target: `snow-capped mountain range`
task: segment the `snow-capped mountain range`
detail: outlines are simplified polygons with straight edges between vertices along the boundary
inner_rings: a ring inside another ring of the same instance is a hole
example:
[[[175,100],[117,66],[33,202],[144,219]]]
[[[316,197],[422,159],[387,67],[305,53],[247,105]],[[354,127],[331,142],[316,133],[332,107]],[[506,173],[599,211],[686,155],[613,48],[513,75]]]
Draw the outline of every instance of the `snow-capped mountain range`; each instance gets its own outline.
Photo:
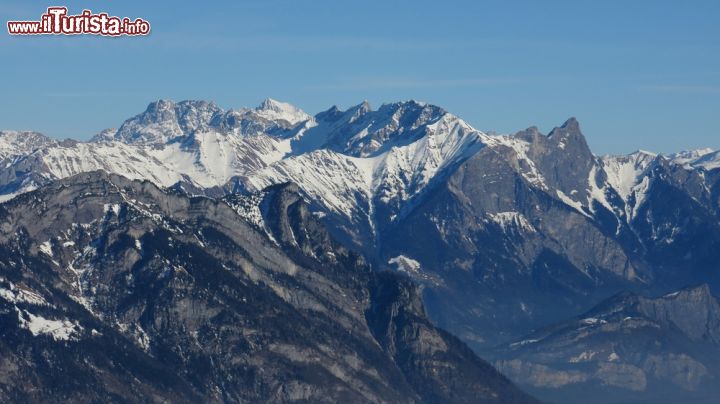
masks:
[[[438,107],[414,101],[385,104],[374,111],[366,101],[343,112],[336,107],[312,116],[287,103],[266,99],[255,109],[224,110],[211,102],[162,100],[151,103],[144,112],[126,121],[116,130],[105,130],[87,142],[54,140],[33,132],[0,131],[0,157],[3,161],[0,173],[0,196],[5,200],[50,181],[98,169],[136,179],[146,179],[166,188],[180,183],[193,189],[229,188],[256,191],[275,183],[291,181],[297,183],[312,200],[331,213],[365,224],[371,232],[378,214],[386,215],[381,220],[392,220],[402,213],[405,203],[422,194],[426,187],[482,148],[510,148],[521,175],[538,189],[554,191],[528,152],[532,136],[540,136],[535,127],[511,136],[492,136],[475,129],[458,117]],[[553,196],[584,214],[592,215],[594,201],[610,208],[607,193],[616,193],[626,204],[632,197],[634,206],[617,214],[630,219],[642,200],[645,174],[655,161],[663,159],[690,169],[708,170],[720,167],[720,154],[709,148],[666,156],[639,151],[629,155],[596,157],[597,167],[589,172],[584,189],[555,188]],[[569,139],[564,127],[578,125],[573,119],[550,135],[561,150]],[[595,177],[604,177],[604,182],[598,183]]]
[[[288,104],[268,99],[257,108],[225,111],[212,103],[197,101],[172,102],[163,100],[151,103],[146,111],[124,122],[117,131],[105,131],[88,142],[60,142],[36,135],[22,138],[14,132],[3,132],[4,141],[1,192],[6,199],[50,181],[97,169],[119,174],[132,179],[146,179],[166,188],[179,183],[194,190],[233,186],[239,181],[243,188],[256,191],[274,183],[290,181],[298,183],[306,193],[331,212],[372,226],[375,197],[386,203],[398,205],[419,193],[437,175],[494,140],[440,108],[412,101],[385,105],[373,112],[366,102],[342,112],[335,107],[313,117]]]
[[[145,180],[183,195],[202,195],[225,204],[275,244],[282,243],[265,220],[272,215],[263,204],[267,190],[278,184],[294,183],[311,211],[340,243],[361,253],[374,269],[400,271],[422,286],[428,315],[437,325],[457,335],[480,353],[517,340],[539,328],[571,319],[618,292],[628,290],[655,296],[703,282],[717,295],[720,285],[720,151],[704,149],[665,155],[642,151],[616,156],[593,155],[574,117],[544,135],[535,126],[510,135],[488,135],[438,106],[412,101],[385,104],[374,110],[366,101],[343,111],[336,107],[312,116],[289,104],[269,99],[254,109],[226,110],[206,101],[155,101],[142,113],[123,122],[117,130],[105,130],[87,142],[54,140],[33,132],[0,132],[0,198],[7,200],[78,174],[99,170],[137,180]],[[308,237],[307,229],[288,228],[289,233]],[[669,361],[667,367],[682,366],[682,361]],[[622,377],[622,368],[607,377]]]
[[[3,132],[0,138],[0,200],[6,200],[55,180],[98,169],[133,179],[148,180],[162,187],[175,187],[187,193],[219,196],[229,193],[251,194],[274,184],[289,182],[297,184],[312,206],[343,242],[375,258],[381,265],[391,258],[382,252],[385,230],[399,227],[436,188],[445,186],[468,159],[486,160],[470,178],[489,182],[499,164],[509,166],[508,175],[515,176],[529,188],[583,216],[586,221],[612,228],[616,239],[635,231],[633,222],[645,201],[655,168],[672,165],[679,172],[700,177],[720,166],[720,153],[707,149],[661,155],[642,151],[620,156],[595,156],[590,150],[574,117],[544,136],[535,126],[511,135],[489,135],[474,128],[460,118],[436,106],[414,101],[385,104],[375,111],[366,101],[343,111],[335,107],[312,116],[287,103],[266,99],[258,107],[226,110],[206,101],[155,101],[145,111],[125,121],[117,130],[106,130],[86,142],[53,140],[37,133]],[[523,213],[517,203],[506,204],[517,197],[508,194],[493,202],[482,202],[480,220],[497,223],[507,231],[510,224],[522,233],[535,228],[531,219],[538,209]],[[616,273],[627,272],[623,277],[644,279],[640,269],[629,263],[625,268],[611,268]],[[711,198],[707,184],[703,183],[692,198]],[[580,258],[574,264],[589,276],[583,266],[594,265]],[[446,217],[434,217],[438,230]],[[491,195],[509,193],[509,189],[490,191]],[[659,238],[662,229],[653,228],[652,237]]]

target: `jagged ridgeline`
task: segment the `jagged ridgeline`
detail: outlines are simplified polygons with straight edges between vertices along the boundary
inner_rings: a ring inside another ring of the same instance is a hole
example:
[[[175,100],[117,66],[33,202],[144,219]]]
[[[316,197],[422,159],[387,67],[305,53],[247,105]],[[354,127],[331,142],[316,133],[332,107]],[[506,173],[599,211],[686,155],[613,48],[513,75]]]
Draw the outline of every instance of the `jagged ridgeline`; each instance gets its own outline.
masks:
[[[707,397],[707,382],[663,382],[677,377],[669,368],[685,369],[690,352],[663,344],[652,354],[662,358],[662,365],[648,367],[637,361],[648,353],[605,355],[596,354],[585,374],[538,391],[534,388],[555,373],[575,370],[577,352],[544,362],[505,348],[547,327],[571,321],[619,292],[630,292],[650,298],[706,283],[710,294],[719,293],[720,231],[720,153],[707,149],[660,155],[642,151],[620,156],[594,156],[574,118],[544,134],[535,126],[509,136],[486,135],[440,107],[413,101],[385,104],[374,110],[366,102],[344,110],[334,107],[313,117],[291,105],[268,99],[255,109],[226,110],[204,101],[155,101],[144,112],[86,142],[52,140],[36,133],[3,132],[0,136],[0,195],[12,203],[32,190],[81,173],[99,170],[149,182],[178,195],[204,196],[228,204],[258,232],[280,246],[287,243],[265,219],[265,194],[279,184],[294,183],[308,214],[327,229],[327,237],[356,253],[376,272],[387,270],[401,273],[421,287],[422,300],[433,323],[459,337],[477,353],[500,363],[524,364],[502,369],[543,398],[571,402],[589,385],[596,382],[598,391],[638,400],[655,399],[669,385],[681,393]],[[282,225],[289,240],[318,237],[307,228]],[[611,384],[609,380],[627,379],[628,368],[647,383]],[[303,256],[319,258],[323,252],[297,242]],[[712,367],[701,361],[707,369],[697,381],[720,377]],[[532,381],[527,372],[526,362],[545,372]],[[713,357],[717,343],[702,344],[704,357]]]

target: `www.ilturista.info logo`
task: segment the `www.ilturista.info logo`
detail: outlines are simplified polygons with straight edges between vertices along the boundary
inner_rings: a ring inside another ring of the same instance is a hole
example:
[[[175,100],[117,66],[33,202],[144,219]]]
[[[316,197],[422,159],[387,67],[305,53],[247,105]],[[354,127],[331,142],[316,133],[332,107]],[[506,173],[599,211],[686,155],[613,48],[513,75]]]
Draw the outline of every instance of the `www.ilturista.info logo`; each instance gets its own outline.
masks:
[[[42,15],[39,21],[7,21],[8,33],[14,35],[71,35],[86,34],[106,36],[127,36],[146,35],[150,34],[150,23],[140,18],[132,19],[110,16],[106,13],[95,14],[89,10],[85,10],[79,15],[68,15],[67,7],[49,7],[46,13]]]

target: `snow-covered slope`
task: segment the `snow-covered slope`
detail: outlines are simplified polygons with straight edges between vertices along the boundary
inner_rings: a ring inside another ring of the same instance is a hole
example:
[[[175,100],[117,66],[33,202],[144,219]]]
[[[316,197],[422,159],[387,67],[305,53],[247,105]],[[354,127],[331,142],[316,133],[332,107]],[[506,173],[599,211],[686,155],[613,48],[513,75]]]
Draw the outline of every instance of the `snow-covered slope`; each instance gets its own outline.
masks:
[[[441,116],[431,120],[419,118],[414,121],[418,126],[410,130],[424,133],[422,137],[399,140],[392,136],[383,140],[394,144],[386,148],[376,135],[369,135],[368,126],[360,125],[347,127],[335,133],[326,132],[325,148],[290,157],[248,175],[242,180],[250,190],[259,190],[269,185],[281,182],[294,182],[315,202],[324,208],[353,222],[360,220],[372,227],[376,219],[377,205],[381,206],[387,216],[379,219],[392,221],[401,211],[405,203],[422,194],[425,188],[449,169],[473,154],[491,140],[487,135],[475,130],[462,120],[444,111]],[[395,111],[410,110],[417,114],[412,108],[427,108],[411,101],[409,107],[397,104],[392,106]],[[399,112],[381,132],[386,133],[405,117]],[[354,141],[368,136],[375,139],[370,147],[360,146]],[[342,143],[345,153],[333,150],[333,146],[338,147],[339,133],[350,142]],[[355,107],[337,115],[354,116],[359,108]],[[402,131],[396,128],[395,135],[402,137]],[[353,134],[349,127],[359,131]]]
[[[215,132],[193,133],[185,142],[173,142],[158,145],[128,144],[118,141],[92,142],[85,143],[81,142],[66,146],[57,146],[41,148],[0,169],[0,173],[7,176],[18,176],[27,171],[37,174],[48,180],[63,178],[84,172],[99,170],[120,174],[130,179],[146,179],[159,185],[168,187],[180,181],[188,182],[198,187],[207,188],[222,186],[233,178],[263,167],[282,158],[287,150],[287,142],[280,141],[265,135],[246,137],[234,137]],[[38,184],[26,184],[24,191],[32,189]]]
[[[0,136],[0,158],[11,158],[0,170],[0,174],[4,179],[5,199],[22,192],[31,190],[41,183],[98,169],[122,175],[132,179],[146,179],[162,186],[170,186],[180,181],[189,183],[198,188],[209,188],[223,186],[233,178],[264,167],[281,159],[290,152],[290,140],[284,138],[285,131],[290,134],[312,118],[300,110],[289,105],[268,99],[257,108],[225,111],[211,103],[200,101],[185,101],[177,103],[163,100],[151,103],[146,111],[124,122],[117,131],[106,130],[88,142],[67,141],[58,142],[35,133],[3,132]]]
[[[382,158],[381,170],[377,171],[372,185],[374,190],[382,202],[389,203],[393,201],[404,202],[411,199],[418,194],[440,174],[472,155],[491,141],[487,135],[474,129],[462,120],[450,114],[447,113],[424,128],[426,135],[407,145],[392,147]]]
[[[663,155],[641,150],[627,155],[612,155],[602,156],[598,158],[604,174],[606,190],[611,189],[617,194],[622,202],[622,206],[614,206],[608,199],[596,198],[608,207],[608,211],[613,211],[618,214],[618,220],[629,223],[635,218],[638,211],[644,203],[652,181],[652,170],[656,165],[667,163],[681,166],[688,171],[698,168],[709,170],[720,167],[717,153],[713,153],[711,149],[702,149],[700,150],[686,151],[668,155]],[[606,191],[602,195],[607,196]]]
[[[373,168],[371,160],[357,159],[329,150],[319,150],[296,156],[290,157],[249,175],[241,180],[250,191],[259,191],[270,185],[287,182],[293,182],[299,185],[306,195],[325,208],[348,219],[367,218],[370,200],[372,195],[370,186]]]
[[[627,201],[629,196],[633,193],[638,184],[648,168],[658,155],[656,154],[644,151],[637,151],[629,155],[609,156],[604,156],[600,158],[604,169],[607,175],[607,181],[624,201]]]
[[[653,162],[658,158],[664,158],[654,153],[643,151],[637,151],[629,155],[611,156],[602,156],[600,159],[603,169],[606,174],[608,184],[617,194],[621,199],[624,205],[624,221],[629,222],[634,218],[637,211],[643,203],[650,184],[650,179],[648,171],[652,166]]]
[[[628,222],[634,218],[637,211],[643,204],[651,182],[651,170],[654,165],[664,161],[680,166],[687,170],[693,170],[697,168],[712,170],[720,167],[720,154],[710,149],[697,149],[699,150],[684,151],[668,155],[662,155],[645,151],[637,151],[628,155],[604,156],[600,158],[604,171],[607,175],[607,182],[617,193],[625,205],[625,217]]]

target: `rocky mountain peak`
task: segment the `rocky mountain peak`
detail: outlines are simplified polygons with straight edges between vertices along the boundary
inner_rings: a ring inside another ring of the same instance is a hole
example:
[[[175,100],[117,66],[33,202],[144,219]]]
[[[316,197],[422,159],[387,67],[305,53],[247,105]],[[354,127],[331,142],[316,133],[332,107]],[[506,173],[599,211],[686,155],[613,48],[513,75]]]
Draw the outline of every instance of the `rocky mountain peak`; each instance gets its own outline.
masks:
[[[347,117],[347,123],[353,123],[359,120],[367,114],[373,111],[370,105],[367,101],[363,101],[363,102],[357,105],[351,107],[344,113]]]
[[[186,137],[200,131],[210,131],[222,134],[238,134],[242,135],[273,134],[287,130],[305,121],[312,120],[311,116],[294,106],[267,97],[256,109],[224,110],[212,102],[190,100],[176,103],[168,100],[161,100],[151,103],[144,112],[124,122],[113,138],[128,143],[163,145],[178,137]]]
[[[555,128],[548,136],[551,137],[556,134],[581,135],[580,126],[578,120],[574,117],[569,117],[559,128]]]
[[[579,124],[575,118],[570,118],[562,125],[553,129],[547,136],[543,136],[535,126],[515,134],[512,138],[519,139],[526,143],[520,152],[522,157],[529,159],[542,177],[542,181],[537,181],[560,192],[559,197],[565,200],[571,200],[580,204],[587,204],[589,199],[589,192],[593,185],[597,186],[598,179],[602,180],[602,169],[596,167],[595,159],[580,130]]]
[[[370,104],[367,100],[363,100],[363,102],[362,102],[355,107],[357,111],[359,111],[362,113],[366,113],[372,111],[372,108]]]
[[[292,125],[311,119],[311,116],[300,109],[288,103],[278,101],[271,98],[266,98],[254,111],[259,115],[266,119],[273,120],[285,121]]]
[[[162,111],[168,111],[174,109],[175,105],[176,105],[174,101],[167,99],[160,99],[149,103],[147,107],[145,112],[150,114],[155,113]]]
[[[530,143],[538,142],[540,137],[544,137],[537,126],[531,126],[526,129],[516,132],[512,137],[518,138]]]
[[[581,130],[580,125],[576,118],[572,117],[564,122],[560,127],[556,127],[546,136],[561,149],[570,152],[580,153],[583,157],[592,156],[592,153],[588,146],[585,138]]]
[[[284,106],[289,104],[282,103],[276,100],[269,97],[266,97],[260,104],[256,109],[257,110],[267,110],[282,111]]]
[[[175,137],[188,135],[196,130],[206,128],[215,114],[221,113],[222,109],[212,102],[187,100],[176,103],[170,100],[163,99],[150,103],[144,112],[124,122],[120,127],[115,135],[115,139],[128,143],[165,143]]]
[[[336,105],[334,105],[327,110],[319,113],[315,115],[316,121],[325,121],[330,122],[335,121],[341,118],[344,112]]]

